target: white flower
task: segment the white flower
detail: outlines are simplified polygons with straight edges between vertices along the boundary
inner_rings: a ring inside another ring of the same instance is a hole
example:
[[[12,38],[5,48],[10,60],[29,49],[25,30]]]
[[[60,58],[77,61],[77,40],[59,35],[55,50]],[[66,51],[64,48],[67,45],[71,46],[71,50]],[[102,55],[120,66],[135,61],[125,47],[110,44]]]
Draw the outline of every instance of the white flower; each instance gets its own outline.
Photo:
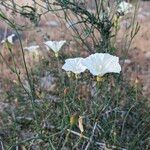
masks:
[[[65,64],[62,66],[62,70],[63,69],[68,72],[72,72],[76,74],[78,74],[85,71],[86,69],[86,68],[82,63],[84,59],[84,58],[79,57],[77,58],[70,58],[65,60]]]
[[[117,11],[120,13],[126,14],[132,11],[133,6],[131,6],[133,5],[124,1],[122,2],[118,5],[118,7]]]
[[[35,56],[39,55],[39,50],[37,49],[41,48],[37,45],[32,45],[34,46],[24,47],[24,50],[26,50],[31,53],[37,55]]]
[[[40,46],[36,45],[34,46],[24,47],[24,49],[29,51],[30,52],[36,52],[39,47]]]
[[[85,61],[81,62],[84,64],[82,65],[85,65],[92,75],[93,74],[95,76],[103,76],[104,74],[113,72],[114,73],[120,73],[121,69],[121,67],[119,63],[119,58],[115,56],[113,56],[107,53],[96,53],[94,54],[93,54],[83,60]]]
[[[15,35],[16,34],[11,34],[11,35],[7,37],[7,38],[2,40],[1,43],[5,43],[7,41],[11,44],[13,45],[14,44],[13,39],[13,38]]]
[[[62,47],[66,42],[67,41],[64,40],[60,41],[47,41],[43,43],[46,45],[47,50],[51,49],[52,50],[56,53],[58,53]]]

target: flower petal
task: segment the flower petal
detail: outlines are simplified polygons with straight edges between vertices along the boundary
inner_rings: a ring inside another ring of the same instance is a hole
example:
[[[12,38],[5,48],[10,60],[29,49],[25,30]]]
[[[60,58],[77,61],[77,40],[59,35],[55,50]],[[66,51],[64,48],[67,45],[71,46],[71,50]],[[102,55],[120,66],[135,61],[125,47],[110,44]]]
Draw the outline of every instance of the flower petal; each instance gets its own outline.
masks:
[[[52,50],[56,53],[59,51],[61,51],[59,50],[63,47],[62,46],[67,42],[64,40],[60,41],[47,41],[43,43],[46,45],[47,50],[51,49]]]
[[[62,66],[62,70],[63,69],[68,72],[69,71],[74,72],[72,73],[78,74],[85,71],[86,69],[86,68],[82,63],[82,62],[84,59],[80,57],[76,58],[72,58],[65,60],[65,64]]]
[[[116,73],[120,73],[121,69],[121,67],[119,63],[119,58],[115,56],[111,55],[107,53],[95,53],[84,59],[83,64],[85,65],[92,75],[97,76],[102,76],[107,73],[113,72]]]

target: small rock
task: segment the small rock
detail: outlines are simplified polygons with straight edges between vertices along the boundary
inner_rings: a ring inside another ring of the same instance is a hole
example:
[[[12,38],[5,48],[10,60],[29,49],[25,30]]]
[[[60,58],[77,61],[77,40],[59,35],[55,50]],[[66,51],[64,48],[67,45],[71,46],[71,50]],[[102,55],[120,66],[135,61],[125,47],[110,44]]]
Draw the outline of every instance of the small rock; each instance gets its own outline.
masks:
[[[20,124],[26,124],[26,125],[31,123],[33,120],[33,118],[29,117],[16,117],[16,122]]]
[[[145,57],[148,59],[150,59],[150,51],[145,53]]]
[[[129,59],[125,59],[124,62],[126,64],[130,64],[131,62],[131,60]]]
[[[55,91],[56,87],[56,81],[55,83],[56,79],[50,75],[49,75],[47,76],[46,76],[40,79],[40,85],[41,89],[51,92]]]
[[[50,20],[52,21],[46,22],[47,27],[48,26],[53,27],[58,27],[59,25],[60,24],[56,21],[54,20]]]
[[[124,60],[120,60],[120,64],[130,64],[132,61],[129,59],[122,59]]]
[[[55,102],[59,102],[60,100],[60,98],[56,96],[52,95],[49,95],[48,98],[50,101]]]
[[[20,138],[24,140],[30,138],[35,137],[35,133],[27,131],[21,131],[20,136],[22,137]]]
[[[37,144],[33,144],[30,146],[30,150],[37,150],[41,148],[37,145]]]
[[[9,105],[6,103],[0,102],[0,113],[4,111],[4,109],[8,107]]]
[[[51,130],[55,129],[55,126],[51,125],[48,121],[43,121],[42,126],[42,128],[47,130]]]

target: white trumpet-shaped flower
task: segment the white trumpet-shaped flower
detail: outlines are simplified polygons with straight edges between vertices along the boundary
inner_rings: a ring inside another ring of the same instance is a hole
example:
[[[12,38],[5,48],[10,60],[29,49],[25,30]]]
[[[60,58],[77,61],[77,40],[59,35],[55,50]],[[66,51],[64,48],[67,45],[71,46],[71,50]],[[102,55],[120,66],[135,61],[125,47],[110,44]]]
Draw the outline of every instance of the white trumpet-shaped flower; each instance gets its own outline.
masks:
[[[39,48],[41,48],[37,45],[32,45],[34,46],[24,47],[24,50],[28,50],[27,51],[35,56],[38,56],[39,54]]]
[[[4,43],[8,41],[9,43],[13,45],[14,44],[13,39],[13,38],[15,35],[16,34],[11,34],[11,35],[7,37],[7,38],[2,40],[1,43]]]
[[[118,5],[118,7],[117,11],[120,13],[126,14],[132,11],[133,6],[131,6],[133,5],[124,1],[122,2]]]
[[[70,58],[65,60],[65,64],[62,66],[62,70],[63,69],[68,72],[72,72],[76,74],[80,74],[80,73],[85,71],[86,69],[86,68],[82,63],[84,59],[84,58],[79,57],[77,58]]]
[[[33,52],[34,53],[35,51],[36,53],[39,48],[39,46],[37,45],[33,45],[35,46],[24,47],[24,49],[30,51],[28,52]]]
[[[62,46],[67,42],[64,40],[60,40],[62,41],[47,41],[43,43],[46,45],[47,50],[51,49],[52,51],[53,49],[54,53],[57,53],[61,50]]]
[[[82,65],[85,65],[92,75],[96,76],[100,76],[100,77],[107,73],[120,73],[121,69],[121,67],[119,63],[119,58],[115,56],[111,55],[107,53],[95,53],[84,59],[82,63],[84,64]]]

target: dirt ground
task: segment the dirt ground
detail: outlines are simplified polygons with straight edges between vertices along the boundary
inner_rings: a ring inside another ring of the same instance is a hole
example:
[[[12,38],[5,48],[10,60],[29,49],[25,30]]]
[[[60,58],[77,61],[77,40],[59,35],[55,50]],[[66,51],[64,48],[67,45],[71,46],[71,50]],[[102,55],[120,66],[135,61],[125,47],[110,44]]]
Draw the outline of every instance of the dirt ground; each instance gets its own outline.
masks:
[[[148,2],[144,1],[146,2],[141,2],[141,3],[138,15],[138,20],[140,25],[140,29],[134,41],[133,42],[131,49],[129,53],[131,61],[131,62],[135,63],[135,65],[138,69],[137,68],[137,73],[136,71],[135,73],[133,68],[132,74],[137,74],[137,75],[143,84],[143,90],[145,94],[149,97],[150,95],[150,2]]]

